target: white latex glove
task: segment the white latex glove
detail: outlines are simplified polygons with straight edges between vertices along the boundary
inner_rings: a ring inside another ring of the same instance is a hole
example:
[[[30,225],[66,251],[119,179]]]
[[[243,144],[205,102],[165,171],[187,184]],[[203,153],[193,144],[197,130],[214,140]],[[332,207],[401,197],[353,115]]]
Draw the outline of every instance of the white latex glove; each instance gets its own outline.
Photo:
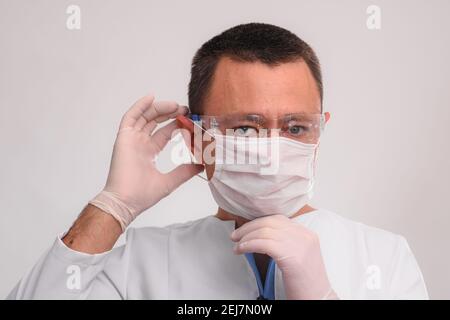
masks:
[[[108,179],[102,192],[89,202],[116,218],[124,231],[129,224],[142,212],[155,204],[170,193],[180,185],[203,170],[203,165],[182,164],[170,172],[164,174],[158,171],[155,166],[156,156],[172,138],[172,134],[177,128],[177,123],[173,121],[153,133],[157,124],[187,112],[187,107],[181,106],[174,102],[154,102],[154,97],[150,95],[139,99],[123,116],[114,146]]]
[[[250,253],[257,253],[266,254],[273,258],[282,273],[284,286],[287,299],[303,300],[308,299],[338,299],[328,279],[322,258],[318,236],[312,231],[282,215],[273,215],[271,216],[261,217],[246,223],[234,231],[231,235],[231,239],[236,242],[234,250],[235,254]]]

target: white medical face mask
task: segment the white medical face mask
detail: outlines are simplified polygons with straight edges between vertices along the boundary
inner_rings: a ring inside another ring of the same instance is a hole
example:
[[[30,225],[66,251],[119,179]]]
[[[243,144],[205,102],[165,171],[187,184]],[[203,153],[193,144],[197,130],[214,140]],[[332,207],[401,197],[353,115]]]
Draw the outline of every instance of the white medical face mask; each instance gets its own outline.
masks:
[[[220,207],[228,212],[250,220],[264,216],[278,214],[291,216],[304,206],[312,196],[314,181],[315,159],[318,144],[307,144],[283,137],[248,138],[229,136],[215,135],[216,145],[216,157],[214,174],[208,183],[215,201]]]

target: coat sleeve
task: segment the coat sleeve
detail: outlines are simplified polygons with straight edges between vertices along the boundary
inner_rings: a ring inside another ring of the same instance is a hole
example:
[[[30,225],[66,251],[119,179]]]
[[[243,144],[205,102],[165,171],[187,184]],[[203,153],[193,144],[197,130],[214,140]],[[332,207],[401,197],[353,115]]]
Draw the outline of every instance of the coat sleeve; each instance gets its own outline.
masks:
[[[127,231],[126,244],[101,254],[88,254],[75,251],[67,247],[61,240],[62,236],[57,238],[53,244],[40,258],[32,268],[19,282],[6,299],[126,299],[126,281],[132,234],[131,230]]]
[[[395,254],[393,265],[394,267],[390,282],[391,296],[394,299],[398,299],[407,300],[411,299],[416,300],[420,300],[429,299],[428,293],[424,279],[418,264],[405,238],[399,235],[399,238],[396,256]]]

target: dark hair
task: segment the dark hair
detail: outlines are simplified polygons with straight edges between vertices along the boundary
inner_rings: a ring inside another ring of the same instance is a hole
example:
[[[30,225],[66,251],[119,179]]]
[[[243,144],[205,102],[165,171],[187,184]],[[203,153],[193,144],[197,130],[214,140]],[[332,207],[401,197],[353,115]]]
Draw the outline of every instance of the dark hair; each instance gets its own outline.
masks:
[[[226,56],[236,60],[247,62],[259,61],[268,65],[278,65],[282,63],[291,62],[301,59],[307,64],[317,84],[321,101],[323,100],[323,88],[321,70],[319,61],[315,53],[311,47],[297,36],[291,32],[278,26],[262,23],[249,23],[235,26],[214,37],[202,45],[193,58],[191,69],[191,77],[188,90],[189,107],[193,113],[201,113],[204,101],[210,87],[215,69],[220,58]]]

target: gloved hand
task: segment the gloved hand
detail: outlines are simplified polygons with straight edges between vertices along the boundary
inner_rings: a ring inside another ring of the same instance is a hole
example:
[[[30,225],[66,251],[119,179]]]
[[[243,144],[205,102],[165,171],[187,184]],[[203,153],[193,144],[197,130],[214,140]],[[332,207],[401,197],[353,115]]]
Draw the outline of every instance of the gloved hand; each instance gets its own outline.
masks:
[[[173,121],[153,133],[157,124],[187,112],[187,107],[180,106],[174,102],[154,102],[154,97],[150,95],[139,99],[123,116],[114,146],[108,179],[102,192],[89,202],[93,205],[112,215],[120,224],[123,232],[126,228],[140,213],[149,208],[168,195],[181,184],[203,170],[203,165],[184,164],[165,174],[159,172],[155,166],[156,156],[172,138],[172,134],[178,125]]]
[[[235,254],[240,254],[248,252],[266,254],[273,258],[282,273],[284,286],[287,299],[301,300],[310,299],[338,299],[328,279],[322,258],[318,236],[313,232],[300,224],[295,222],[283,215],[273,215],[255,219],[246,223],[234,231],[231,235],[231,239],[236,242],[234,250]]]

